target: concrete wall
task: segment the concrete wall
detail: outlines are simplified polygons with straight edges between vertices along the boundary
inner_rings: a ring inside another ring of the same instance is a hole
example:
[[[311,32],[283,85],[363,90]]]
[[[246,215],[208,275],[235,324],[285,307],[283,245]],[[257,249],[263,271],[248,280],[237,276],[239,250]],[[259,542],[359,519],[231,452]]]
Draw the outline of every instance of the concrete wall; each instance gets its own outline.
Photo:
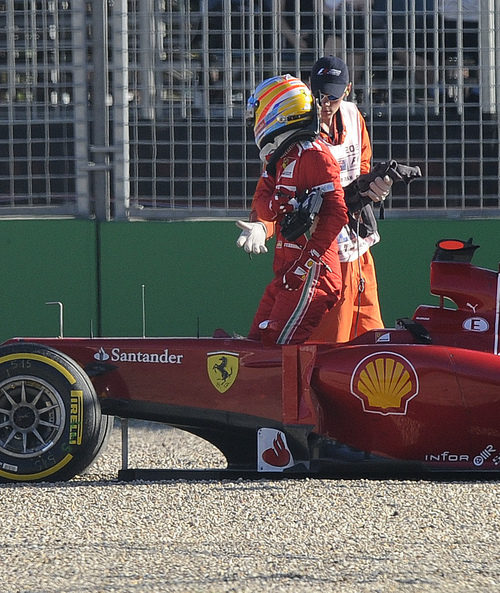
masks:
[[[59,335],[59,308],[45,302],[60,301],[64,303],[64,334],[76,336],[98,335],[139,336],[143,334],[142,307],[142,288],[144,284],[147,336],[209,336],[217,327],[244,335],[247,331],[261,294],[271,276],[272,254],[250,257],[235,246],[238,230],[232,221],[102,223],[78,220],[1,220],[0,227],[3,281],[0,297],[1,313],[0,340],[15,336]],[[429,292],[429,264],[437,241],[441,238],[472,238],[481,246],[474,258],[475,264],[497,270],[500,257],[499,220],[396,220],[380,221],[381,243],[373,248],[378,271],[380,300],[386,325],[393,326],[396,317],[411,316],[417,304],[438,302]]]

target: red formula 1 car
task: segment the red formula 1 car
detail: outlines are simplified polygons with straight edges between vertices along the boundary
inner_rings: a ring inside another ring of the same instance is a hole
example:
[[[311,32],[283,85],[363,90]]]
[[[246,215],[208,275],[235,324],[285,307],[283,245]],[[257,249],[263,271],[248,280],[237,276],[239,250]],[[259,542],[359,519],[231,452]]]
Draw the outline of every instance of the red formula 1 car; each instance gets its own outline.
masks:
[[[500,440],[499,273],[471,265],[475,245],[449,239],[439,243],[431,265],[431,292],[441,298],[438,306],[419,306],[412,319],[399,320],[397,328],[371,331],[346,344],[309,343],[296,346],[266,347],[255,341],[223,335],[210,338],[76,338],[12,339],[0,346],[0,480],[9,481],[67,480],[84,470],[104,446],[113,416],[159,421],[197,434],[219,448],[229,462],[226,471],[241,475],[336,476],[352,470],[364,474],[386,470],[396,475],[436,475],[447,471],[500,478]],[[444,306],[445,296],[456,304],[452,309]]]

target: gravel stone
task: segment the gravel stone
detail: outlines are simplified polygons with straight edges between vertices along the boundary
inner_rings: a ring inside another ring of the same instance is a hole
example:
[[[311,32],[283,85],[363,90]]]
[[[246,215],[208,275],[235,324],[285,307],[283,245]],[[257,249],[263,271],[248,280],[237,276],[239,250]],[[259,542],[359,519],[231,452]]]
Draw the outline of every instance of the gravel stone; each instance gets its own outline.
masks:
[[[87,473],[67,483],[0,486],[3,519],[0,573],[1,591],[7,593],[225,593],[233,592],[354,593],[500,593],[500,481],[475,482],[407,480],[272,480],[119,482],[116,475],[121,466],[120,430],[115,425],[108,447]],[[129,467],[158,468],[225,468],[225,459],[215,448],[194,436],[159,424],[130,421]]]

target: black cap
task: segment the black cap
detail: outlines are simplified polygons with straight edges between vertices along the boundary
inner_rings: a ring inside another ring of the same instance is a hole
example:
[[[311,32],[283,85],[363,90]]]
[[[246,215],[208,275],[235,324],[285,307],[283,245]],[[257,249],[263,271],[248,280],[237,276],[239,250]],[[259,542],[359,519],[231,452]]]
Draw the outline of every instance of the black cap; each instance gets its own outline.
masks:
[[[344,94],[346,88],[349,83],[349,73],[347,65],[343,60],[334,56],[326,56],[319,59],[314,65],[311,71],[311,89],[314,95],[317,95],[318,91],[328,95],[331,95],[338,99]]]

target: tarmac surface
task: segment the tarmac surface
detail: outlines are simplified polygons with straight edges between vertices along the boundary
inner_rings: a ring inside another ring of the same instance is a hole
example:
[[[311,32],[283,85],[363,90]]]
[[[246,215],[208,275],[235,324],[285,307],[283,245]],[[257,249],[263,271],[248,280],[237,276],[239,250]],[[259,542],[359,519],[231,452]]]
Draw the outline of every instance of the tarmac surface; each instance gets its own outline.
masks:
[[[500,481],[356,480],[223,480],[203,481],[119,482],[116,477],[121,466],[120,431],[115,426],[107,449],[86,474],[67,483],[0,486],[3,519],[0,572],[1,593],[103,593],[162,592],[185,593],[265,592],[322,593],[409,592],[500,593]],[[224,458],[215,448],[196,437],[158,424],[133,422],[130,431],[129,467],[153,468],[224,468]]]

